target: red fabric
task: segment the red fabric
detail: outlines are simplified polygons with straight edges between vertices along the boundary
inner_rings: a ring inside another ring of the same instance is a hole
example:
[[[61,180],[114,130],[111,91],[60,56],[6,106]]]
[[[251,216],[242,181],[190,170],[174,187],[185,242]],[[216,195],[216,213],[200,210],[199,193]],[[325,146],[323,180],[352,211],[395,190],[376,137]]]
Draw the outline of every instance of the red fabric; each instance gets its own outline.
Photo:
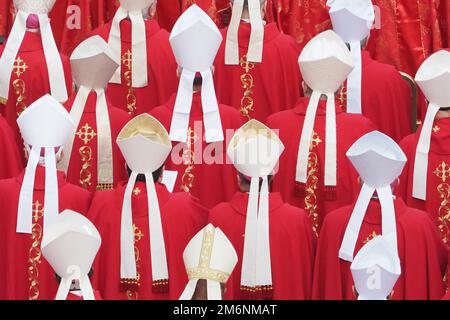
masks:
[[[273,287],[273,300],[286,300],[293,299],[297,300],[310,299],[312,282],[315,247],[315,240],[311,231],[310,221],[304,211],[284,203],[279,193],[269,193],[269,217],[270,221],[269,232],[270,236],[271,264]],[[238,254],[238,263],[227,283],[227,289],[224,298],[228,300],[241,300],[248,297],[240,292],[240,283],[242,263],[248,195],[247,193],[238,192],[233,197],[230,203],[222,203],[211,210],[209,220],[214,226],[219,227],[230,240]]]
[[[438,229],[442,239],[447,242],[450,237],[450,224],[447,205],[450,197],[450,187],[447,180],[450,178],[449,163],[450,165],[450,117],[445,119],[435,120],[433,124],[434,130],[432,132],[430,150],[428,157],[427,186],[426,201],[420,200],[412,197],[413,178],[416,150],[422,128],[420,127],[418,132],[407,137],[400,144],[407,157],[409,160],[406,165],[400,178],[400,183],[398,193],[404,199],[408,206],[423,210],[429,213],[430,217]]]
[[[265,25],[263,57],[262,63],[254,65],[253,69],[248,71],[254,81],[249,80],[249,76],[241,78],[246,73],[245,66],[237,65],[225,65],[225,41],[223,42],[216,58],[214,76],[218,100],[239,110],[243,109],[241,104],[250,104],[249,100],[253,98],[253,112],[251,109],[249,116],[262,122],[271,114],[292,107],[300,95],[301,79],[299,67],[297,62],[299,55],[299,50],[293,39],[280,33],[274,23]],[[241,23],[239,30],[239,44],[240,50],[239,55],[240,59],[247,54],[251,28],[249,23]],[[243,83],[249,84],[253,81],[253,88],[246,90]],[[227,29],[223,29],[222,34],[226,39]],[[250,91],[245,95],[247,99],[243,99],[245,91]]]
[[[136,98],[136,108],[132,115],[138,115],[166,102],[177,89],[177,66],[169,42],[169,34],[160,28],[155,20],[146,20],[147,53],[148,73],[148,77],[149,85],[143,88],[133,88],[134,94]],[[114,84],[110,83],[107,90],[107,95],[110,101],[113,101],[116,106],[128,112],[127,103],[127,99],[128,89],[124,74],[127,70],[122,59],[121,69],[122,79],[122,84]],[[121,58],[128,50],[132,51],[131,46],[131,21],[127,20],[123,20],[120,25],[121,29]],[[108,41],[111,25],[111,21],[93,32],[99,35]]]
[[[24,173],[17,177],[0,181],[0,205],[2,209],[2,223],[0,227],[0,252],[3,261],[0,265],[0,299],[17,300],[27,300],[33,298],[44,300],[53,300],[58,287],[53,269],[41,255],[40,248],[42,238],[43,214],[45,179],[45,168],[39,165],[36,172],[33,201],[35,211],[33,215],[39,216],[37,224],[33,229],[37,239],[32,240],[32,235],[16,233],[18,201]],[[84,214],[88,211],[91,198],[89,192],[65,182],[65,175],[58,171],[59,212],[69,209]],[[36,281],[36,290],[32,290],[30,278]],[[32,257],[38,267],[30,270]],[[33,224],[37,221],[33,217]],[[39,205],[35,204],[38,200]]]
[[[396,69],[392,66],[378,62],[372,59],[368,51],[364,50],[362,52],[362,114],[373,122],[380,131],[388,135],[396,141],[399,141],[412,132],[411,127],[411,88],[408,83],[404,80]],[[342,94],[341,106],[345,109],[347,105],[346,96]]]
[[[400,198],[394,201],[396,215],[397,227],[398,248],[402,272],[394,288],[392,300],[439,299],[444,295],[443,278],[447,262],[447,251],[439,239],[431,221],[425,212],[407,207]],[[352,288],[354,284],[350,269],[351,263],[338,258],[338,254],[344,235],[349,220],[353,209],[353,205],[340,208],[328,214],[324,222],[321,235],[318,243],[314,274],[313,299],[340,300],[356,300]],[[362,225],[356,245],[355,255],[367,241],[372,239],[374,234],[381,235],[381,207],[379,202],[372,200],[370,204]]]
[[[79,124],[76,130],[67,176],[67,181],[76,185],[79,185],[90,191],[95,191],[98,183],[97,178],[98,166],[98,132],[96,122],[96,96],[95,92],[91,92],[86,103],[84,111]],[[113,157],[114,185],[127,178],[127,174],[125,165],[125,161],[116,143],[117,137],[120,131],[131,118],[126,112],[113,106],[107,101],[108,106],[111,134],[111,140],[113,148]],[[87,156],[86,152],[81,152],[82,148],[88,146],[92,151],[89,162],[82,160]],[[75,92],[66,104],[66,108],[70,111],[76,96]],[[81,135],[87,130],[86,126],[87,124],[96,135],[92,136]],[[85,168],[88,172],[81,173]],[[91,172],[90,178],[86,179],[90,176],[86,173]],[[86,163],[90,164],[86,168]]]
[[[157,9],[158,21],[162,28],[170,31],[178,18],[187,8],[193,4],[197,5],[210,15],[213,20],[215,17],[216,11],[215,0],[166,0],[157,2]]]
[[[66,300],[75,301],[85,300],[84,299],[83,297],[73,293],[69,292],[68,296],[67,296]],[[96,301],[99,300],[103,300],[103,299],[99,291],[95,290],[94,291],[94,297]]]
[[[312,152],[315,156],[309,155],[309,169],[311,176],[308,180],[306,186],[301,186],[295,181],[296,173],[296,166],[301,133],[309,100],[308,98],[301,98],[295,108],[275,114],[268,118],[267,125],[274,130],[279,130],[279,135],[285,147],[279,163],[279,170],[273,180],[273,190],[281,193],[286,202],[304,209],[308,213],[318,234],[323,219],[328,212],[344,205],[350,204],[359,190],[358,175],[345,154],[354,142],[365,134],[375,129],[372,123],[361,115],[347,114],[336,108],[337,148],[337,174],[336,199],[332,201],[327,201],[328,197],[324,187],[325,137],[325,130],[326,100],[320,100],[314,126],[314,131],[317,135],[313,136],[315,147]],[[312,166],[316,170],[311,170]]]
[[[4,179],[11,178],[16,176],[22,171],[23,167],[23,162],[16,145],[13,132],[3,116],[0,115],[0,147],[1,151],[0,162],[0,179]]]
[[[172,156],[166,161],[165,169],[178,171],[178,175],[174,190],[177,191],[189,191],[193,196],[197,197],[204,206],[211,208],[221,202],[229,201],[231,197],[237,190],[237,174],[233,165],[227,162],[226,150],[228,141],[227,141],[227,130],[231,130],[228,136],[229,140],[233,133],[242,126],[244,122],[242,117],[238,111],[231,107],[223,105],[219,105],[219,109],[225,142],[206,143],[204,139],[203,113],[200,93],[194,93],[189,124],[189,128],[194,131],[196,138],[194,143],[190,142],[194,151],[193,156],[188,158],[182,157],[183,152],[189,153],[187,145],[183,143],[177,143],[173,142]],[[173,95],[166,105],[155,108],[151,112],[165,127],[169,133],[175,103],[176,95]],[[191,172],[193,180],[188,177]],[[209,162],[213,159],[214,163]],[[192,181],[192,187],[189,186]]]
[[[27,69],[19,68],[13,69],[11,77],[9,95],[6,105],[0,104],[1,111],[6,120],[13,130],[19,152],[24,157],[24,148],[22,139],[16,121],[18,114],[35,101],[50,92],[50,86],[47,65],[42,45],[41,36],[37,33],[27,32],[22,43],[17,55],[17,59],[22,58],[21,66],[25,63]],[[69,59],[65,56],[61,55],[65,76],[66,85],[69,97],[72,91],[72,82]],[[5,46],[0,46],[0,57],[3,52]],[[16,75],[20,72],[20,76]]]
[[[152,293],[151,259],[150,254],[148,208],[147,194],[145,183],[137,182],[134,190],[141,190],[132,194],[132,214],[133,224],[139,229],[135,229],[135,244],[139,251],[140,262],[136,263],[140,276],[140,288],[138,292],[133,292],[128,298],[126,293],[119,291],[120,277],[120,245],[121,213],[126,181],[119,184],[116,190],[105,191],[96,193],[88,216],[94,222],[102,237],[102,244],[94,265],[93,286],[99,289],[104,299],[109,300],[120,300],[129,298],[147,300],[178,299],[188,281],[182,256],[184,249],[193,236],[205,226],[207,221],[207,211],[187,194],[183,193],[170,194],[163,184],[155,184],[160,208],[168,262],[170,288],[169,293],[163,294]]]

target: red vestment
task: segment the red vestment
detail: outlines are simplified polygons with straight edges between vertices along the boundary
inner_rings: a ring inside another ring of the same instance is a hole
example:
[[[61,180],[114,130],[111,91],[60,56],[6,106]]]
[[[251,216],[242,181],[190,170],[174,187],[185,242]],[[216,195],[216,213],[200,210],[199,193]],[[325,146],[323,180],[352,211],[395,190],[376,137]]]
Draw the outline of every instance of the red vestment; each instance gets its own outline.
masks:
[[[178,171],[178,174],[174,190],[189,192],[200,200],[201,204],[209,208],[213,207],[221,202],[229,201],[231,197],[237,190],[237,174],[234,166],[230,163],[226,163],[227,158],[226,153],[227,144],[226,141],[226,130],[229,129],[233,130],[229,137],[244,124],[244,119],[237,110],[231,107],[223,105],[219,105],[219,110],[225,141],[212,143],[207,143],[204,139],[203,113],[200,93],[194,93],[190,116],[189,127],[190,131],[188,140],[189,150],[184,143],[173,142],[174,150],[165,165],[165,170],[171,170]],[[164,105],[153,109],[150,113],[158,119],[165,127],[169,133],[170,129],[176,96],[175,95]],[[209,159],[213,160],[218,159],[212,163]],[[183,151],[179,150],[183,146]]]
[[[121,84],[109,83],[107,91],[107,97],[118,107],[133,115],[137,115],[147,111],[166,102],[177,89],[178,80],[177,77],[177,66],[169,42],[169,36],[168,32],[160,28],[156,20],[145,20],[147,45],[148,85],[142,88],[133,88],[131,85],[131,65],[132,49],[131,45],[132,31],[132,25],[130,20],[124,20],[120,22],[121,38]],[[110,33],[112,22],[111,21],[93,32],[99,35],[107,41]]]
[[[445,119],[435,120],[433,124],[433,128],[431,136],[430,150],[428,156],[426,202],[412,197],[413,183],[413,178],[416,150],[420,136],[421,128],[415,133],[403,139],[400,145],[409,160],[406,165],[400,178],[400,183],[398,189],[398,195],[402,197],[408,206],[428,212],[432,220],[435,224],[443,241],[447,243],[450,238],[450,218],[448,214],[450,207],[449,203],[450,197],[450,188],[448,181],[450,178],[450,117]]]
[[[0,227],[0,253],[2,257],[2,263],[0,263],[0,299],[17,300],[49,300],[54,299],[58,286],[53,269],[43,257],[40,249],[43,232],[43,225],[45,182],[45,167],[37,166],[33,198],[33,217],[32,234],[16,233],[18,201],[24,173],[15,178],[0,181],[0,205],[2,209],[2,223]],[[90,193],[78,187],[66,182],[64,173],[58,171],[59,208],[60,212],[69,209],[83,214],[87,214],[91,198]]]
[[[397,142],[412,132],[411,127],[412,122],[411,117],[412,112],[411,101],[411,89],[407,82],[403,79],[398,71],[393,66],[375,61],[370,56],[368,51],[362,50],[362,72],[361,95],[362,114],[375,124],[378,130],[388,135]],[[338,97],[341,107],[345,110],[347,105],[346,94],[346,87],[343,87]]]
[[[214,75],[218,100],[223,103],[237,108],[244,115],[262,122],[271,114],[292,107],[300,96],[301,78],[299,67],[297,62],[299,55],[299,48],[291,37],[281,34],[274,23],[270,23],[265,26],[264,39],[264,46],[262,58],[262,63],[248,63],[246,57],[251,28],[250,24],[241,22],[238,33],[240,65],[225,65],[225,39],[216,57]],[[222,35],[226,40],[227,29],[223,29]]]
[[[325,192],[324,181],[325,146],[325,130],[326,100],[320,100],[314,125],[313,135],[308,162],[308,170],[306,186],[296,182],[296,169],[300,139],[309,99],[301,98],[295,108],[275,114],[268,118],[267,125],[274,130],[279,130],[279,135],[285,147],[279,163],[279,171],[274,177],[273,190],[281,193],[286,202],[306,210],[311,219],[315,233],[318,234],[324,217],[328,212],[344,205],[351,204],[360,189],[357,173],[346,156],[347,151],[355,141],[365,134],[375,129],[372,123],[363,116],[344,113],[336,106],[337,160],[337,184],[335,190],[335,197]]]
[[[269,214],[270,224],[269,229],[272,278],[273,286],[273,300],[304,299],[311,299],[311,294],[315,246],[315,240],[311,230],[310,221],[304,211],[284,203],[279,193],[269,193]],[[238,255],[238,262],[227,284],[227,289],[224,298],[228,300],[239,300],[247,298],[241,293],[240,285],[245,229],[248,200],[248,193],[237,192],[233,197],[230,203],[222,203],[211,210],[209,220],[215,227],[219,227],[231,241]]]
[[[77,301],[84,300],[83,296],[81,294],[81,296],[77,294],[70,292],[69,293],[66,299],[66,300]],[[103,300],[101,295],[99,291],[95,290],[94,291],[94,297],[96,301],[99,300]]]
[[[98,169],[98,133],[96,121],[96,93],[91,91],[86,103],[85,108],[76,131],[70,160],[67,175],[67,181],[80,186],[90,191],[96,190],[98,183],[97,177]],[[118,182],[127,178],[127,174],[125,165],[125,161],[116,143],[117,137],[120,131],[131,118],[129,114],[122,110],[112,106],[107,99],[111,132],[111,137],[113,156],[113,181],[114,187]],[[70,111],[76,96],[75,92],[66,104],[66,108]]]
[[[25,161],[24,147],[20,132],[16,122],[19,114],[35,101],[44,95],[51,93],[48,71],[40,34],[31,32],[26,33],[16,58],[11,76],[8,100],[4,106],[0,100],[0,109],[3,115],[13,130],[19,151]],[[69,97],[72,91],[72,82],[69,59],[65,56],[61,55],[65,75],[66,86]],[[5,46],[0,46],[0,57],[2,54]]]
[[[0,146],[1,150],[0,165],[0,179],[5,179],[17,176],[23,168],[23,162],[16,145],[13,132],[3,116],[0,115]]]
[[[107,300],[132,299],[150,300],[173,299],[178,299],[185,287],[188,280],[182,256],[184,249],[193,236],[205,226],[207,221],[207,211],[195,201],[187,193],[169,193],[164,185],[157,183],[155,185],[159,203],[163,228],[169,273],[169,293],[152,293],[152,279],[149,234],[148,201],[145,183],[137,181],[132,196],[132,215],[135,238],[136,265],[140,284],[139,291],[133,291],[121,292],[119,287],[120,283],[120,264],[121,260],[120,245],[120,238],[122,206],[126,183],[120,183],[115,190],[96,192],[88,215],[100,232],[102,239],[102,244],[94,265],[94,273],[92,283],[94,287],[99,289],[103,298]]]
[[[398,251],[402,272],[393,290],[394,292],[392,299],[396,300],[427,299],[439,299],[444,295],[443,277],[447,263],[447,250],[439,239],[431,221],[425,212],[407,207],[402,199],[398,198],[394,202],[397,230]],[[352,289],[354,284],[350,268],[351,263],[340,259],[338,255],[345,231],[353,209],[353,205],[340,208],[328,214],[322,226],[322,232],[319,238],[314,272],[313,299],[342,300],[352,300],[356,299]],[[354,253],[355,256],[363,245],[378,235],[382,234],[381,227],[381,207],[379,201],[373,200],[370,203],[360,230]]]

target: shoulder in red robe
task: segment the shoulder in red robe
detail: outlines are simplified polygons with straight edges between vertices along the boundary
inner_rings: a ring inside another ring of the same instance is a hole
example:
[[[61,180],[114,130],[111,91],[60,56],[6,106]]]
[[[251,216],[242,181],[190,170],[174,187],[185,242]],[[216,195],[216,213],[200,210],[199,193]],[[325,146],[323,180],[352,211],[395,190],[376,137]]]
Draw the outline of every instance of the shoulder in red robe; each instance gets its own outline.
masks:
[[[434,120],[431,138],[430,150],[428,156],[426,201],[417,199],[412,196],[415,159],[416,150],[422,128],[420,127],[418,131],[402,140],[400,144],[409,161],[407,163],[400,178],[400,182],[398,190],[398,195],[404,199],[408,206],[426,211],[434,223],[444,243],[448,243],[450,236],[450,218],[448,213],[450,209],[450,188],[449,184],[450,176],[450,118]]]
[[[169,293],[159,294],[152,292],[152,280],[149,235],[148,204],[145,183],[137,182],[133,191],[132,202],[132,214],[135,236],[135,248],[137,263],[137,269],[140,281],[140,288],[138,292],[131,291],[121,292],[119,287],[120,283],[120,246],[121,212],[126,183],[119,184],[115,190],[97,192],[93,200],[88,217],[94,222],[102,237],[102,244],[94,265],[94,272],[92,282],[93,286],[99,289],[104,299],[111,300],[134,299],[151,300],[178,299],[185,287],[188,280],[182,256],[184,249],[193,236],[205,226],[207,221],[207,211],[186,193],[180,193],[170,194],[163,184],[155,184],[158,197],[163,227],[169,271]]]
[[[387,64],[381,63],[372,59],[368,51],[362,50],[362,82],[361,86],[362,100],[362,114],[372,121],[380,131],[388,135],[397,142],[412,132],[411,127],[412,122],[411,89],[407,82],[405,81],[395,67]],[[346,90],[344,86],[338,99],[341,105],[345,109],[347,103],[346,98]]]
[[[127,20],[123,20],[120,24],[121,32],[121,73],[122,77],[121,84],[116,84],[110,83],[108,87],[107,94],[109,100],[114,102],[114,105],[124,110],[133,115],[137,115],[147,111],[166,102],[177,89],[178,80],[177,77],[177,66],[169,41],[169,33],[160,28],[156,20],[146,20],[147,53],[148,75],[148,86],[141,88],[135,88],[131,87],[130,77],[131,73],[131,34],[132,28],[131,21]],[[111,29],[112,22],[111,21],[93,32],[108,41],[109,35]]]
[[[45,300],[54,299],[58,286],[53,269],[43,257],[40,250],[43,232],[44,199],[45,177],[45,168],[38,165],[36,173],[33,200],[33,223],[32,234],[16,233],[18,201],[24,173],[16,178],[0,181],[0,206],[2,210],[2,223],[0,227],[0,254],[2,258],[0,265],[0,299],[17,300]],[[83,214],[87,214],[91,198],[90,193],[76,186],[66,183],[64,174],[58,171],[59,211],[69,209]]]
[[[19,154],[12,130],[6,121],[3,116],[0,115],[0,147],[1,151],[0,162],[0,179],[4,179],[11,178],[16,176],[22,171],[23,167],[23,162],[20,154]]]
[[[203,113],[200,93],[194,93],[189,124],[190,134],[189,133],[188,143],[191,149],[184,143],[173,142],[173,148],[172,153],[165,165],[165,170],[173,170],[178,172],[178,174],[174,190],[189,192],[194,196],[199,199],[203,206],[211,208],[221,202],[228,201],[237,190],[237,174],[233,165],[227,162],[226,150],[227,146],[227,130],[232,130],[228,137],[231,138],[232,134],[243,125],[244,119],[237,110],[231,107],[223,105],[219,105],[219,110],[225,142],[206,143],[204,136]],[[164,105],[154,109],[149,113],[156,117],[165,127],[169,133],[175,103],[176,95],[173,95],[169,101]]]
[[[396,215],[397,229],[398,249],[402,273],[395,286],[392,300],[440,299],[444,293],[443,278],[447,262],[447,251],[441,242],[428,215],[424,212],[407,207],[401,198],[394,201]],[[354,206],[347,206],[338,209],[328,214],[324,221],[318,243],[314,274],[313,299],[340,300],[356,300],[352,288],[354,284],[350,269],[351,263],[340,259],[338,255],[345,231]],[[354,255],[360,250],[363,245],[378,235],[382,234],[381,227],[381,207],[379,201],[371,200],[359,234]]]
[[[331,200],[325,191],[324,184],[325,138],[325,129],[326,101],[321,100],[317,111],[311,148],[308,163],[308,179],[305,187],[296,182],[296,169],[300,139],[309,99],[301,98],[295,108],[275,114],[268,118],[267,125],[271,128],[279,131],[280,138],[286,147],[280,159],[278,173],[274,176],[273,190],[281,193],[286,202],[306,210],[311,219],[315,233],[318,234],[324,217],[328,212],[344,205],[351,204],[354,198],[359,192],[358,175],[345,154],[354,142],[365,134],[375,129],[372,123],[361,115],[343,113],[338,106],[336,110],[337,146],[337,175],[336,198]]]
[[[98,133],[96,121],[96,96],[95,92],[91,92],[86,103],[84,111],[77,129],[75,135],[67,176],[67,181],[90,191],[96,190],[98,183],[97,177],[98,169]],[[129,114],[122,110],[112,106],[108,100],[107,101],[110,121],[112,149],[113,153],[113,183],[115,186],[118,182],[127,178],[127,174],[125,165],[125,161],[116,143],[117,137],[123,127],[132,118]],[[75,92],[66,104],[66,108],[70,111],[76,96]]]
[[[13,130],[18,149],[25,164],[25,157],[23,141],[16,121],[19,114],[35,101],[44,95],[50,93],[50,85],[48,71],[40,34],[31,32],[26,32],[24,39],[18,52],[11,77],[8,100],[4,106],[0,101],[0,109],[3,115]],[[72,92],[72,82],[69,59],[65,56],[61,55],[62,62],[65,75],[66,87],[68,91],[68,97]],[[0,46],[0,56],[3,54],[4,46]]]
[[[247,63],[246,57],[251,28],[250,24],[242,22],[239,29],[239,49],[240,65],[225,65],[225,39],[216,57],[214,75],[218,100],[225,104],[232,106],[241,111],[242,114],[250,119],[255,119],[263,122],[270,114],[292,107],[300,96],[301,78],[299,67],[297,62],[299,55],[299,50],[293,38],[280,33],[275,23],[269,23],[265,27],[262,63]],[[222,34],[226,40],[227,29],[223,29]]]
[[[315,247],[315,241],[311,229],[310,221],[304,211],[283,202],[280,193],[270,193],[269,204],[271,263],[273,287],[273,300],[310,299],[311,295]],[[238,263],[228,281],[225,299],[230,300],[241,300],[247,297],[240,292],[240,285],[243,251],[248,198],[248,194],[237,192],[233,197],[230,203],[222,203],[211,210],[209,221],[215,226],[220,228],[232,243],[238,255]]]

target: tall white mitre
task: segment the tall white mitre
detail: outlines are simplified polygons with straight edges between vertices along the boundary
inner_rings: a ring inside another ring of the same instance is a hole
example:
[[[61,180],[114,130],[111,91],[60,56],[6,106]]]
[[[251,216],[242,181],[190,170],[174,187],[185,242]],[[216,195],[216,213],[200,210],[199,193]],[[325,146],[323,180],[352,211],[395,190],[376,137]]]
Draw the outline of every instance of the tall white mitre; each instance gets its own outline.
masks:
[[[361,49],[361,41],[368,37],[375,19],[375,11],[371,0],[330,0],[326,3],[330,8],[329,12],[334,30],[344,41],[350,45],[350,50],[355,62],[355,67],[348,77],[347,86],[347,112],[362,114],[361,97],[362,66]]]
[[[32,16],[37,16],[47,66],[51,92],[52,96],[57,100],[64,103],[68,98],[68,93],[63,66],[53,35],[48,15],[57,0],[13,0],[16,11],[16,14],[12,28],[6,42],[5,48],[0,58],[0,102],[6,103],[9,94],[11,77],[15,60],[24,38],[27,31],[27,20]]]
[[[198,281],[202,279],[207,281],[207,294],[208,300],[222,300],[221,284],[225,284],[228,280],[236,265],[238,260],[237,254],[231,242],[219,228],[215,228],[212,224],[209,224],[195,235],[188,244],[183,253],[183,259],[189,279],[188,283],[179,300],[191,300],[194,294]]]
[[[88,275],[101,244],[101,238],[98,231],[89,219],[78,213],[70,210],[65,210],[55,218],[55,219],[48,227],[41,245],[42,254],[52,267],[61,279],[60,285],[56,296],[56,300],[65,300],[75,281],[75,288],[80,290],[84,300],[95,300],[93,290]]]
[[[250,120],[239,129],[232,138],[227,149],[227,155],[239,172],[251,178],[249,198],[247,210],[241,277],[241,290],[253,292],[258,291],[264,297],[269,297],[273,295],[271,264],[269,230],[269,185],[268,176],[274,173],[280,157],[285,147],[275,132],[256,120]],[[261,190],[260,187],[260,179],[262,179]]]
[[[313,38],[304,48],[299,58],[300,69],[305,82],[313,91],[307,109],[299,146],[298,152],[296,172],[296,181],[301,184],[305,184],[307,180],[309,150],[311,142],[317,110],[320,98],[325,94],[327,98],[326,111],[326,129],[324,186],[332,194],[334,194],[337,180],[336,145],[336,119],[335,92],[338,90],[352,70],[354,65],[351,55],[347,47],[341,38],[334,32],[330,30],[322,33]]]
[[[58,203],[58,189],[55,148],[59,148],[58,155],[61,155],[62,147],[74,130],[74,124],[68,113],[63,106],[50,95],[45,95],[30,105],[26,110],[22,112],[17,121],[21,134],[26,146],[31,148],[19,198],[17,222],[16,232],[21,233],[31,233],[32,229],[32,209],[33,193],[36,169],[39,162],[45,163],[45,185],[44,218],[44,235],[47,226],[59,214]],[[40,159],[42,148],[45,152],[44,159]]]
[[[170,137],[162,124],[148,114],[141,114],[128,122],[118,135],[117,142],[128,166],[132,172],[125,190],[122,211],[120,240],[121,246],[120,252],[121,258],[121,290],[137,289],[138,284],[134,245],[134,236],[132,216],[132,194],[138,174],[145,175],[148,202],[150,238],[146,241],[150,241],[151,266],[154,292],[166,292],[169,288],[169,278],[163,230],[158,200],[152,174],[164,164],[172,148]]]
[[[407,160],[405,155],[399,146],[389,137],[382,133],[377,131],[373,131],[365,135],[355,142],[347,152],[347,156],[359,174],[363,183],[363,185],[345,232],[344,237],[339,252],[339,257],[344,260],[352,262],[356,244],[366,211],[373,196],[376,193],[381,205],[382,227],[382,234],[390,249],[398,257],[396,220],[394,203],[391,185],[398,177],[401,173]]]
[[[223,133],[211,69],[218,50],[222,41],[222,37],[220,31],[211,19],[204,11],[194,4],[187,9],[180,17],[174,25],[170,38],[170,42],[174,54],[178,64],[182,69],[178,91],[171,124],[170,133],[172,141],[176,141],[187,142],[189,119],[192,103],[194,81],[197,71],[202,75],[202,85],[201,94],[206,142],[211,142],[224,141]]]
[[[132,63],[131,67],[132,73],[132,87],[137,88],[147,87],[149,81],[148,77],[147,54],[146,29],[145,20],[148,16],[148,9],[154,4],[156,0],[119,0],[120,4],[113,19],[108,41],[115,58],[115,61],[120,64],[121,58],[121,34],[120,25],[121,21],[128,18],[131,20],[132,28]],[[110,81],[112,83],[121,84],[121,78],[120,69],[118,67]]]
[[[377,236],[361,248],[355,257],[350,267],[352,274],[356,291],[358,295],[358,300],[387,300],[391,293],[397,281],[401,274],[401,269],[400,260],[397,254],[392,251],[387,240],[382,236]]]
[[[97,190],[111,189],[113,186],[113,158],[110,121],[105,91],[107,85],[109,80],[119,65],[114,60],[113,54],[107,43],[100,36],[94,36],[80,43],[72,54],[70,59],[73,78],[75,83],[78,87],[78,91],[70,111],[70,114],[77,129],[83,114],[90,92],[95,92],[96,96],[96,108],[97,146]],[[74,131],[66,144],[64,150],[64,156],[57,168],[67,173],[70,163],[75,135]]]
[[[413,197],[422,200],[426,200],[428,164],[428,155],[430,148],[431,134],[435,117],[440,108],[446,108],[450,107],[450,51],[446,50],[441,50],[432,55],[423,62],[416,75],[415,80],[427,99],[429,103],[425,119],[422,128],[416,151],[413,180]]]
[[[255,63],[261,63],[262,59],[264,42],[264,25],[265,23],[261,14],[261,7],[266,4],[266,0],[230,0],[233,4],[232,11],[232,16],[228,27],[225,51],[225,65],[238,65],[240,60],[239,53],[239,49],[238,32],[242,17],[245,2],[247,3],[251,28],[251,32],[247,55],[247,61]]]

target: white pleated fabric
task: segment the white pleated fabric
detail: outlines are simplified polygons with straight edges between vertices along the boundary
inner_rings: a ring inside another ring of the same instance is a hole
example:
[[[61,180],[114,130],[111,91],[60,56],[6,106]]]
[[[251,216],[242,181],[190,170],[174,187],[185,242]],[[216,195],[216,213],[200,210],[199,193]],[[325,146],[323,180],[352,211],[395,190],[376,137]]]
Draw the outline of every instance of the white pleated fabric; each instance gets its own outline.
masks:
[[[81,292],[81,294],[84,300],[95,300],[93,289],[90,281],[88,275],[82,275],[80,279],[77,279],[73,276],[66,278],[62,278],[57,292],[55,300],[66,300],[69,293],[71,289],[73,281],[77,281]]]

